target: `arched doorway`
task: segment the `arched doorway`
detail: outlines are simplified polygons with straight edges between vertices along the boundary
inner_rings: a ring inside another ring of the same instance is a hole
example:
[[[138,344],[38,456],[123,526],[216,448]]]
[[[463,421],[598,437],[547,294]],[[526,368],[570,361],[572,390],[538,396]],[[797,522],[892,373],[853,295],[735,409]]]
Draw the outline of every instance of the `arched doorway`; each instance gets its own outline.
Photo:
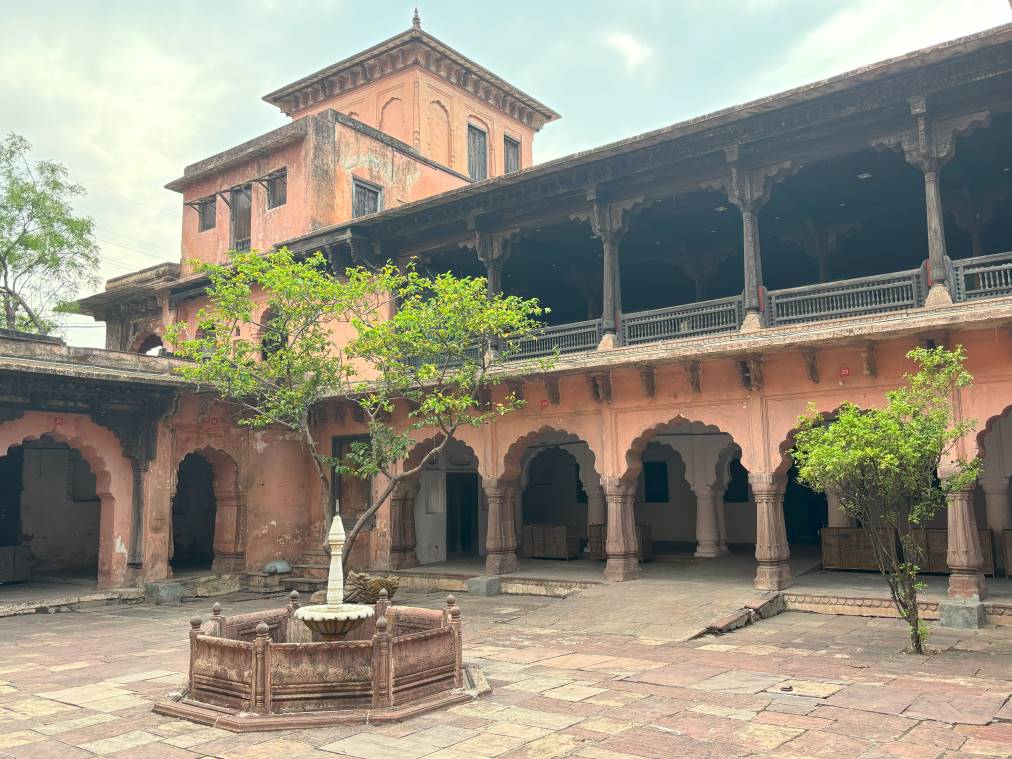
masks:
[[[464,442],[454,439],[418,474],[417,493],[412,493],[400,508],[412,509],[415,546],[415,556],[419,564],[429,564],[452,560],[473,560],[484,554],[486,511],[478,468],[478,460],[473,450]],[[435,444],[430,439],[420,445],[409,461],[420,457]],[[405,536],[403,549],[407,549],[412,536]]]
[[[201,453],[189,453],[182,459],[177,472],[177,487],[171,503],[172,523],[172,541],[170,551],[170,562],[174,572],[210,570],[214,559],[214,542],[216,515],[216,501],[214,489],[214,467]]]
[[[56,576],[63,580],[80,580],[91,585],[98,575],[101,516],[101,500],[98,494],[96,476],[77,450],[47,434],[10,447],[0,459],[0,550],[9,555],[11,572],[0,576],[0,582],[23,579]]]
[[[793,552],[799,549],[815,551],[819,545],[821,530],[828,525],[828,501],[824,493],[814,491],[797,480],[797,467],[792,463],[787,475],[784,497],[784,517],[788,541]]]
[[[585,556],[592,543],[603,542],[606,507],[600,477],[595,468],[595,456],[587,442],[575,435],[562,430],[543,428],[520,439],[511,446],[505,457],[504,497],[510,501],[501,518],[513,528],[520,558],[533,559],[575,559]]]

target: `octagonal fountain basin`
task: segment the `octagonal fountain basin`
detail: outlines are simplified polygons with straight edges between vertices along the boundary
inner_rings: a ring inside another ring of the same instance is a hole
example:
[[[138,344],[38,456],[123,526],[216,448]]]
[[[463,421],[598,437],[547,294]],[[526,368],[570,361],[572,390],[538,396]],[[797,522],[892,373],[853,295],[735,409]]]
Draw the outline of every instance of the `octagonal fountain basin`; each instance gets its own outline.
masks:
[[[302,621],[307,627],[325,641],[339,640],[367,619],[374,617],[374,610],[371,606],[360,604],[327,604],[306,606],[298,608],[294,615],[295,619]]]
[[[384,591],[375,606],[345,604],[299,607],[298,593],[292,592],[288,607],[226,617],[217,603],[208,622],[194,616],[190,623],[190,663],[188,684],[184,691],[154,705],[154,712],[235,731],[281,730],[359,722],[389,722],[467,702],[492,691],[477,666],[463,664],[460,609],[451,595],[441,610],[390,605]]]

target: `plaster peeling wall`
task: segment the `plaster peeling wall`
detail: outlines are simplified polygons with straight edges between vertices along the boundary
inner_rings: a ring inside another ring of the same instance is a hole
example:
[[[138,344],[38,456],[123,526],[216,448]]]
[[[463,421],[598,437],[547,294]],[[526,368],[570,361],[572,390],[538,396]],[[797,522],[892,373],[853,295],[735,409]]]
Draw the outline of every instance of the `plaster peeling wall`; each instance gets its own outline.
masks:
[[[77,452],[47,440],[25,442],[24,446],[23,483],[21,510],[23,539],[30,545],[34,571],[88,568],[93,572],[98,563],[100,503],[95,491],[95,477]]]

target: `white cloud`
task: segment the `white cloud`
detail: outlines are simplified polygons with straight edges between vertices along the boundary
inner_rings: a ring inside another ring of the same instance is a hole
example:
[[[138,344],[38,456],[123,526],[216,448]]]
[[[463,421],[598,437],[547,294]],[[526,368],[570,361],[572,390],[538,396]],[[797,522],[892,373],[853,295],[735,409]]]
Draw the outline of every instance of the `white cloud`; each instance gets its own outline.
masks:
[[[795,44],[764,67],[761,60],[759,70],[753,81],[756,96],[821,79],[872,63],[1009,22],[1012,18],[1007,0],[967,0],[946,3],[917,0],[855,0],[831,15],[823,22],[804,33]]]
[[[605,36],[605,44],[615,50],[622,58],[627,72],[633,75],[645,63],[649,61],[655,54],[651,47],[630,33],[624,32],[611,32]]]

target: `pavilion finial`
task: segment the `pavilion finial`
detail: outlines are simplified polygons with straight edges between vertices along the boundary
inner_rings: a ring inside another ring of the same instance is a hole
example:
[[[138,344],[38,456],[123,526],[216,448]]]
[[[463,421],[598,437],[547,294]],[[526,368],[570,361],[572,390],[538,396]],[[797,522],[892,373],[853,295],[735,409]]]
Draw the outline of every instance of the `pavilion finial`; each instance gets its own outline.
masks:
[[[413,29],[421,29],[421,24],[419,12],[417,7],[415,7],[412,20],[412,25]]]

